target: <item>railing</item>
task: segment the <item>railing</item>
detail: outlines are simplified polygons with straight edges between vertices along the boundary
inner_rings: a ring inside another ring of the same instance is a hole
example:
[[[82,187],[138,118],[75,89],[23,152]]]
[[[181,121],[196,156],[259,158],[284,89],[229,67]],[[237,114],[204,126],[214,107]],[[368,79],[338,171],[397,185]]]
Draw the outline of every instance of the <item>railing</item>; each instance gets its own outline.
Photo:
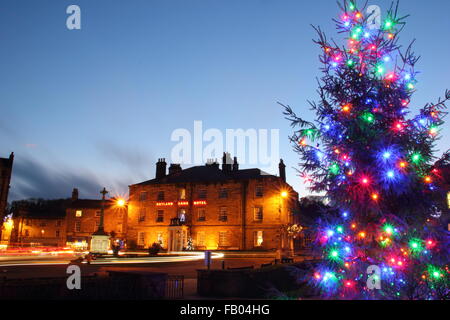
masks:
[[[184,296],[184,276],[169,275],[167,279],[166,286],[165,299],[171,300],[176,299],[182,299]]]

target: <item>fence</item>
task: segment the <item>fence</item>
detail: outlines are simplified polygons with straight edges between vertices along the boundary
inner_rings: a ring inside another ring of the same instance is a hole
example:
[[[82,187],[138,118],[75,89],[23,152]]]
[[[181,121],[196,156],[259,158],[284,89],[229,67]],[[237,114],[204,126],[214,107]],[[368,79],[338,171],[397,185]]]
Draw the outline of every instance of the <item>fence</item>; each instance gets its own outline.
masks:
[[[166,284],[165,299],[171,300],[176,299],[182,299],[184,296],[184,276],[169,275]]]

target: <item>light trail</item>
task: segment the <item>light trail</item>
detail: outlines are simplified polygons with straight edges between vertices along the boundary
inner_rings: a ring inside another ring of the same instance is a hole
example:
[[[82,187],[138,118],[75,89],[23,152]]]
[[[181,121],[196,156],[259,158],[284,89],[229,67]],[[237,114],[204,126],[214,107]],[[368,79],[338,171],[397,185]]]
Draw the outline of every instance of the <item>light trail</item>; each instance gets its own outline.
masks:
[[[126,258],[108,257],[91,260],[91,265],[137,264],[171,263],[181,262],[198,261],[204,259],[204,252],[192,252],[188,253],[184,252],[173,252],[173,256],[140,257],[136,258]],[[27,257],[0,257],[0,267],[36,266],[65,265],[71,263],[72,259],[61,259],[61,257],[35,256],[31,256]],[[220,253],[212,253],[212,259],[219,259],[224,257],[224,254]],[[82,264],[87,264],[87,262],[83,260]]]

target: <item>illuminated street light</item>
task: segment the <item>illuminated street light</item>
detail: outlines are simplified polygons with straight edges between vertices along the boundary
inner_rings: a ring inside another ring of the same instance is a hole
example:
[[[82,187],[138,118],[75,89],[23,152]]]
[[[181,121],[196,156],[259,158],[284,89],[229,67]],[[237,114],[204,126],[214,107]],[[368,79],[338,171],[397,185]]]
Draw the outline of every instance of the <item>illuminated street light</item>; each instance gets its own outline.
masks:
[[[282,191],[281,194],[282,199],[283,198],[287,198],[288,196],[288,192],[286,191]]]
[[[117,205],[120,207],[124,207],[126,203],[125,200],[120,198],[120,199],[117,200]]]

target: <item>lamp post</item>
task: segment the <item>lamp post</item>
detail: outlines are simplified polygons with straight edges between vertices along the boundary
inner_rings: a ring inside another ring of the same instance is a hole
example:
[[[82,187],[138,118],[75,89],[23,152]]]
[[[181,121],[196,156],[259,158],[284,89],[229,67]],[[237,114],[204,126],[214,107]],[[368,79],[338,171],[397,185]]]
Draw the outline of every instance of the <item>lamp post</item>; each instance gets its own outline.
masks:
[[[110,246],[110,238],[108,234],[104,230],[104,214],[106,195],[108,192],[105,187],[100,193],[102,194],[102,198],[100,216],[100,220],[98,228],[96,232],[94,232],[91,238],[91,244],[90,253],[95,254],[107,254]]]

